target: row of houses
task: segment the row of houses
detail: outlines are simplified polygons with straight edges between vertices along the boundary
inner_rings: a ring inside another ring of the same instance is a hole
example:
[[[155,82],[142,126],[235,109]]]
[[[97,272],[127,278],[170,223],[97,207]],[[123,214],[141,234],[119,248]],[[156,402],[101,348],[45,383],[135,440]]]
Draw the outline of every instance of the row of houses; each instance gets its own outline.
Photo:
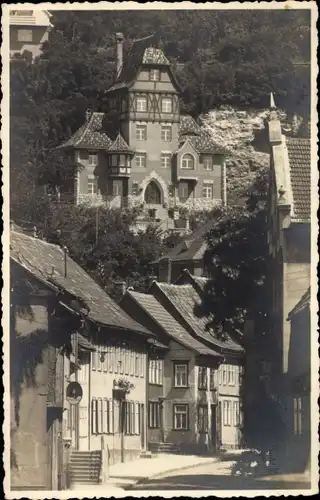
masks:
[[[233,448],[241,446],[242,406],[240,397],[243,373],[243,348],[233,340],[220,341],[206,329],[205,321],[194,314],[195,307],[201,300],[203,280],[186,273],[175,284],[154,281],[146,294],[127,290],[118,305],[68,255],[67,250],[12,228],[10,242],[11,276],[11,419],[11,488],[16,489],[63,489],[78,481],[96,483],[102,480],[106,461],[110,464],[134,459],[147,452],[173,451],[184,453],[211,453],[222,448]]]

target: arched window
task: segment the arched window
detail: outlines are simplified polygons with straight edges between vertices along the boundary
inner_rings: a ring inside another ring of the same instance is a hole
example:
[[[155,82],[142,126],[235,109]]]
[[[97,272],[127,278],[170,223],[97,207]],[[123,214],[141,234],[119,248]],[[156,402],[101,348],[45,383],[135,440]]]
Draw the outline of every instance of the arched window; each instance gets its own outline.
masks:
[[[156,182],[152,181],[148,184],[148,185],[145,191],[145,202],[148,204],[161,204],[161,192]]]
[[[193,170],[194,168],[194,159],[193,155],[187,153],[183,155],[181,162],[181,168],[184,169]]]

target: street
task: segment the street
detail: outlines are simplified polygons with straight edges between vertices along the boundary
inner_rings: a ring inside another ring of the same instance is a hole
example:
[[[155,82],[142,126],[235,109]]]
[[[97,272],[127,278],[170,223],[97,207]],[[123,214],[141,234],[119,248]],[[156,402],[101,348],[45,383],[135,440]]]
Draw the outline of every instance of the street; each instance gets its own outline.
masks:
[[[165,474],[158,476],[132,488],[132,490],[193,490],[232,490],[259,489],[263,490],[270,489],[295,489],[304,490],[310,488],[310,484],[306,481],[294,477],[289,481],[284,481],[265,479],[255,476],[249,476],[233,475],[232,470],[234,462],[228,461],[202,465]]]

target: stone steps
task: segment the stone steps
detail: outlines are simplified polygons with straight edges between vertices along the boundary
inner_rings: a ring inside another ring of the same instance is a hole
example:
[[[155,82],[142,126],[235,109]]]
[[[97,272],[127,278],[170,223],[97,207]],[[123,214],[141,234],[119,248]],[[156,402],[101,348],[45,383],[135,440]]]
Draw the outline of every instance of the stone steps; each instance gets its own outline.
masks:
[[[99,484],[100,473],[101,467],[101,451],[95,451],[92,452],[88,451],[73,451],[71,455],[69,466],[69,482],[72,486],[76,485],[87,484]]]

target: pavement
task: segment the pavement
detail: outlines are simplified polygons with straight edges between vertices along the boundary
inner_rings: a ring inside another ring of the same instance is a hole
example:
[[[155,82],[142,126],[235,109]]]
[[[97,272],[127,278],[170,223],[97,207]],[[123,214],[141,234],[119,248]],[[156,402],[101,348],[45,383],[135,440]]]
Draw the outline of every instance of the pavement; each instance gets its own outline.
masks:
[[[142,458],[130,462],[120,463],[110,466],[109,471],[109,479],[106,484],[94,485],[77,485],[72,488],[73,491],[81,490],[81,496],[91,498],[95,496],[106,496],[107,493],[111,496],[120,497],[125,496],[125,490],[132,489],[147,480],[164,474],[182,470],[187,468],[188,470],[198,466],[211,464],[217,461],[217,457],[191,455],[169,454],[161,454],[150,458]]]
[[[109,479],[106,484],[96,485],[77,485],[72,490],[81,490],[81,498],[86,497],[90,498],[97,497],[125,497],[129,492],[151,490],[239,490],[310,490],[311,486],[309,477],[305,474],[258,474],[254,464],[245,470],[239,466],[244,449],[231,452],[227,452],[217,457],[173,454],[160,454],[151,458],[141,458],[134,461],[112,465],[109,470]]]

